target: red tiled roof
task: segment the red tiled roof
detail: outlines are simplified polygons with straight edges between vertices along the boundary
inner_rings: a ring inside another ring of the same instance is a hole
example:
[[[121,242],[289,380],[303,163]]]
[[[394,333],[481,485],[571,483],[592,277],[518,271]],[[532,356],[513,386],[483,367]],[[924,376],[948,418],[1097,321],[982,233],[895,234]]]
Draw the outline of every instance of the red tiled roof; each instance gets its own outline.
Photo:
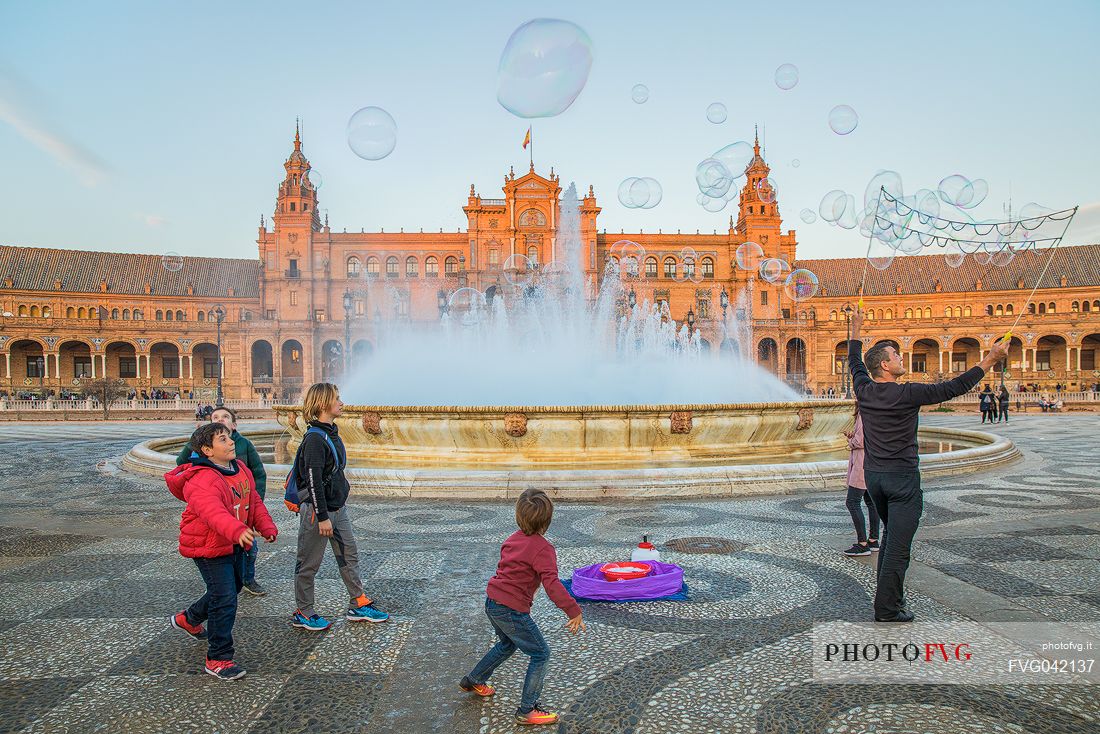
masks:
[[[13,290],[56,291],[56,281],[62,281],[61,291],[75,293],[99,293],[104,280],[108,285],[108,294],[145,294],[145,285],[149,284],[153,295],[187,296],[187,285],[193,285],[194,296],[226,297],[231,287],[236,298],[259,298],[260,260],[195,257],[183,257],[182,268],[174,273],[165,268],[160,255],[131,254],[0,245],[0,287],[6,278],[11,277]]]
[[[865,294],[874,295],[935,293],[937,280],[943,292],[973,292],[980,279],[982,291],[1014,291],[1022,288],[1031,290],[1051,255],[1050,249],[1027,251],[1017,255],[1006,267],[979,264],[969,255],[959,268],[950,268],[942,255],[899,256],[884,272],[867,266]],[[1064,275],[1067,287],[1100,287],[1100,244],[1058,247],[1039,288],[1059,288]],[[817,275],[825,297],[858,295],[865,260],[855,258],[797,260],[795,267],[809,269]]]

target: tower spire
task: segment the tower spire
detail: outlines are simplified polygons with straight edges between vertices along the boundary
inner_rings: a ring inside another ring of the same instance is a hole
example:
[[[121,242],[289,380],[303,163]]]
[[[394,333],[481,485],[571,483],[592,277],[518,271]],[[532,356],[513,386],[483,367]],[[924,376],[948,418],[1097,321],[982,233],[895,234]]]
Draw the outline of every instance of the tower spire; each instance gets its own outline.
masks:
[[[296,117],[295,136],[294,143],[294,147],[296,151],[300,151],[301,147],[300,130],[300,119]]]
[[[756,156],[760,156],[759,130],[759,126],[754,123],[754,152]]]

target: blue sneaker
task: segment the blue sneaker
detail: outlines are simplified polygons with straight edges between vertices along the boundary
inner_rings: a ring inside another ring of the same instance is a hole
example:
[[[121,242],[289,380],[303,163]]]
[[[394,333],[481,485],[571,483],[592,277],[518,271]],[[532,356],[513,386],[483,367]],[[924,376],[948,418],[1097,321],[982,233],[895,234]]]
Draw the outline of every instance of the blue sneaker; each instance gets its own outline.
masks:
[[[349,607],[346,617],[347,620],[355,622],[364,621],[375,623],[386,622],[389,618],[389,614],[375,608],[370,600],[364,594],[351,602],[357,606]]]
[[[314,614],[307,618],[300,611],[296,611],[292,619],[292,626],[298,628],[316,632],[326,631],[331,626],[331,622],[317,614]]]

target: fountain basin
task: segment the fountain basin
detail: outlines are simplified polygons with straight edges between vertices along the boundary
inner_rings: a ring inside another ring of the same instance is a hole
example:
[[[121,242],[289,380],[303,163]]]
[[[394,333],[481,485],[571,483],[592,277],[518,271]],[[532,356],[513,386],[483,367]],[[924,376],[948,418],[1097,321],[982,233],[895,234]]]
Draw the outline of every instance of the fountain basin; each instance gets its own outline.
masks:
[[[843,431],[851,426],[852,401],[815,401],[803,403],[675,406],[616,406],[569,408],[427,408],[349,407],[338,421],[351,458],[347,474],[354,494],[396,498],[511,499],[528,487],[540,487],[556,498],[591,500],[618,498],[727,497],[808,492],[845,486],[847,463]],[[922,474],[925,478],[981,471],[1016,460],[1021,454],[1009,439],[979,431],[928,427],[919,429]],[[262,446],[272,492],[281,486],[305,425],[298,406],[281,406],[276,409],[285,430],[269,430],[247,434]],[[121,461],[126,469],[159,475],[174,466],[174,457],[186,436],[150,440],[135,446]],[[519,436],[522,420],[506,414],[524,412],[526,432]]]

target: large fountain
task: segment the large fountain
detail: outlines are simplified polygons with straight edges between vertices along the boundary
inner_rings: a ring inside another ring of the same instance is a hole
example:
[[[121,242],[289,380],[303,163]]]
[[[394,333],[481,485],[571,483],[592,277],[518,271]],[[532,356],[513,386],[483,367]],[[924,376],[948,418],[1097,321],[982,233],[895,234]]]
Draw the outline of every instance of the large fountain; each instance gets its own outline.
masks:
[[[349,455],[349,478],[355,491],[392,496],[506,497],[533,485],[566,497],[733,495],[819,488],[843,483],[846,451],[843,433],[852,423],[853,401],[807,401],[753,362],[751,320],[722,318],[721,348],[712,349],[689,324],[677,326],[664,304],[654,304],[636,294],[644,252],[635,242],[615,243],[600,282],[586,280],[576,190],[570,185],[561,202],[560,227],[552,261],[540,265],[517,253],[502,263],[503,283],[486,293],[462,287],[441,304],[441,324],[416,329],[396,322],[381,334],[377,353],[340,387],[348,405],[337,422]],[[927,431],[923,437],[925,473],[955,472],[1012,459],[1017,453],[1011,442],[975,432]],[[277,419],[287,430],[266,436],[279,463],[270,474],[279,476],[306,429],[301,406],[276,406]],[[148,442],[126,458],[131,466],[157,465],[158,442]],[[736,300],[722,315],[746,312]],[[685,267],[681,277],[697,279],[693,269]]]

